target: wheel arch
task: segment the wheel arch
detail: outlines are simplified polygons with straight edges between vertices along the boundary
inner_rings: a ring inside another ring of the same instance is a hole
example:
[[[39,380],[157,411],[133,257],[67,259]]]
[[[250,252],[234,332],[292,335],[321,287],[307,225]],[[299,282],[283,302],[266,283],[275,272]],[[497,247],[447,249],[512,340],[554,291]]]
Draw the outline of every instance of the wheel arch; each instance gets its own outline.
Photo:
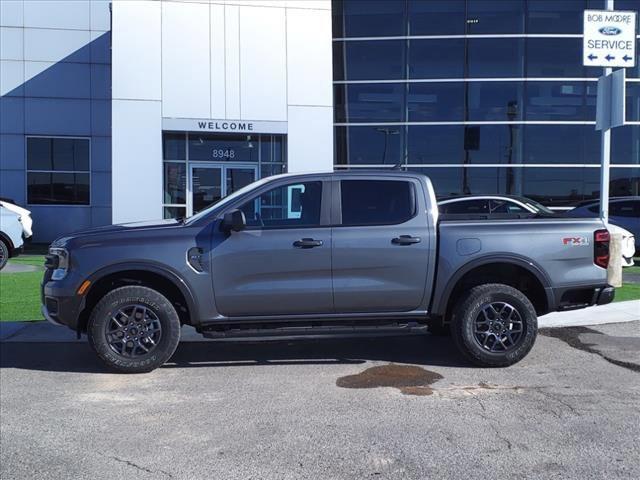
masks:
[[[439,295],[434,295],[432,314],[439,316],[447,316],[451,309],[452,302],[456,299],[463,290],[484,283],[503,283],[514,287],[523,292],[533,304],[539,316],[552,311],[555,303],[550,279],[542,268],[533,261],[525,257],[510,255],[489,255],[470,262],[461,267],[452,275]]]
[[[139,262],[137,263],[116,264],[104,268],[91,275],[88,279],[91,283],[84,300],[84,304],[77,323],[77,329],[78,333],[86,331],[88,319],[93,308],[106,293],[121,286],[132,285],[146,286],[155,290],[167,297],[175,307],[182,324],[191,324],[196,313],[196,304],[191,290],[178,274],[168,269],[149,263]]]

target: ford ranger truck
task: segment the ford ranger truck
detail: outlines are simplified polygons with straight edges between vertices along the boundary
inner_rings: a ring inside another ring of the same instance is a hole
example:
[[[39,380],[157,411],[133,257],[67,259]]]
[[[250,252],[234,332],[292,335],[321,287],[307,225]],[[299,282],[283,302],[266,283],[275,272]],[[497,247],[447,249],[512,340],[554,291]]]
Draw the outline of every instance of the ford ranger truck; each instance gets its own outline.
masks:
[[[125,224],[99,228],[59,238],[50,245],[42,287],[42,312],[48,321],[87,334],[89,343],[103,363],[122,372],[149,372],[169,360],[180,341],[181,325],[189,325],[208,338],[355,333],[394,333],[427,328],[436,333],[449,330],[458,349],[473,364],[488,367],[505,367],[521,360],[532,349],[537,333],[537,317],[552,312],[610,303],[615,291],[607,282],[610,237],[602,222],[594,219],[449,217],[440,219],[431,180],[422,174],[398,171],[349,171],[319,174],[287,174],[266,178],[239,190],[188,219]]]

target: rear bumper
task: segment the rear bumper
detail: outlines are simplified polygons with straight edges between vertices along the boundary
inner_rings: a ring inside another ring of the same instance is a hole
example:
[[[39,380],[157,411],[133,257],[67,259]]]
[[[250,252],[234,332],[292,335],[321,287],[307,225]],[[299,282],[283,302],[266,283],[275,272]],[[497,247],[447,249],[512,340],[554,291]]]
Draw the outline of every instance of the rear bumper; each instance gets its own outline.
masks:
[[[554,310],[561,311],[574,310],[584,308],[595,305],[604,305],[612,302],[615,296],[615,288],[605,284],[606,285],[592,286],[594,285],[562,287],[553,289],[553,294],[556,304]]]

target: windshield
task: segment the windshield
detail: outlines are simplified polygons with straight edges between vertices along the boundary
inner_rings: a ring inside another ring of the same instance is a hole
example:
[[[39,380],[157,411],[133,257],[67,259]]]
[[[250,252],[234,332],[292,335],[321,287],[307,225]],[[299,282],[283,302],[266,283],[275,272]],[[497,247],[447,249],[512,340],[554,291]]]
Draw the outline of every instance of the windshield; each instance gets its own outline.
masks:
[[[189,218],[185,220],[185,224],[190,224],[210,214],[215,210],[222,208],[230,202],[250,191],[268,182],[268,181],[274,177],[268,177],[247,185],[227,196]]]

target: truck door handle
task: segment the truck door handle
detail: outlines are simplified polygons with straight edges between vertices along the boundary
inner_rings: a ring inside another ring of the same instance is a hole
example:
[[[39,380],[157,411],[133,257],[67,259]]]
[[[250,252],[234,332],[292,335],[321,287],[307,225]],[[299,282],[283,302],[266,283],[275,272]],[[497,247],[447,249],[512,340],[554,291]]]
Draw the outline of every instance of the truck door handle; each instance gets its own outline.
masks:
[[[322,240],[317,240],[310,238],[302,238],[302,239],[294,241],[293,244],[294,247],[299,248],[305,249],[317,247],[324,245]]]
[[[414,237],[410,235],[402,235],[400,236],[392,239],[392,243],[394,244],[401,245],[409,245],[418,243],[422,242],[420,237]]]

